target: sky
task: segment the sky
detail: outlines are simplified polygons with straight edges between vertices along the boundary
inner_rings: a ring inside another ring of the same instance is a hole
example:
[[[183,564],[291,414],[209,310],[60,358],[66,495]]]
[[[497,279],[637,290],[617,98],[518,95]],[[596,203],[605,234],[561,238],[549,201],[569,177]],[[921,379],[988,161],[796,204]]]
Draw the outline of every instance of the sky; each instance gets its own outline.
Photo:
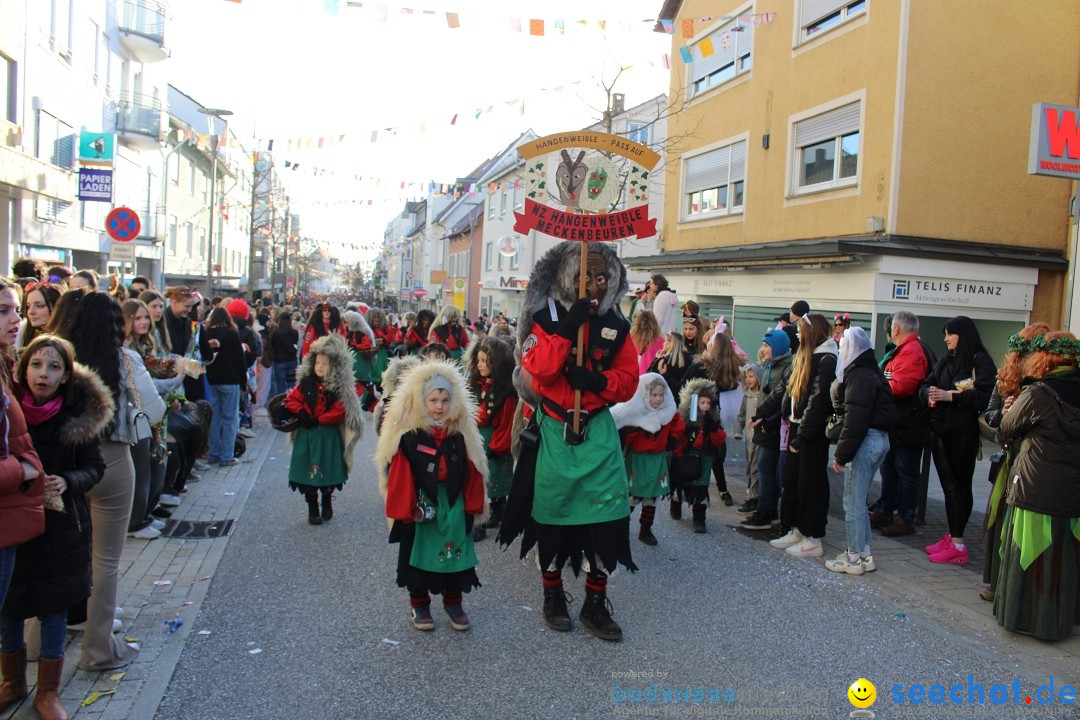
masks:
[[[387,224],[403,207],[401,183],[453,182],[531,128],[540,135],[577,129],[599,120],[604,101],[602,86],[619,76],[613,91],[625,93],[627,108],[668,92],[668,73],[662,60],[670,50],[671,36],[651,32],[651,21],[659,12],[662,0],[546,0],[542,3],[508,0],[396,0],[350,6],[343,0],[187,0],[173,4],[173,19],[166,36],[173,52],[167,68],[168,81],[206,106],[231,110],[230,129],[254,145],[274,137],[274,162],[300,165],[297,171],[283,170],[293,209],[301,214],[302,232],[350,262],[372,257]],[[288,150],[287,140],[326,137],[323,149]],[[545,19],[545,36],[529,36],[529,18]],[[460,28],[449,28],[448,12],[457,12]],[[520,21],[522,32],[513,32],[512,18]],[[565,33],[556,29],[556,20],[564,20]]]

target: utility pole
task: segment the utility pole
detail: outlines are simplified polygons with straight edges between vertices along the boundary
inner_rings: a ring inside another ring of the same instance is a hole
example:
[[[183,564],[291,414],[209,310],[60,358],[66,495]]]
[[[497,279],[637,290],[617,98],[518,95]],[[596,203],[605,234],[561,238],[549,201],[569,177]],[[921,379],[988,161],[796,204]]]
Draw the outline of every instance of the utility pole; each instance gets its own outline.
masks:
[[[248,275],[248,292],[253,303],[256,299],[255,294],[255,267],[256,221],[259,152],[254,150],[253,156],[251,184],[252,182],[250,213],[250,226]]]
[[[283,263],[283,269],[282,292],[283,297],[288,296],[288,256],[290,237],[290,213],[288,205],[288,197],[286,197],[286,204],[284,224],[284,240]]]

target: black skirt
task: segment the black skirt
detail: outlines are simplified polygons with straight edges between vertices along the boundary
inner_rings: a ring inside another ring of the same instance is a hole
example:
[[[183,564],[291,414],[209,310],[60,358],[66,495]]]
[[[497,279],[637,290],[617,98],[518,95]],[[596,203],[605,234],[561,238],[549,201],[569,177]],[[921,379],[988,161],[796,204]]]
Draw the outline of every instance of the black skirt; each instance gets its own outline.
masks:
[[[415,535],[415,524],[395,521],[390,532],[389,543],[399,543],[396,583],[400,587],[407,588],[410,592],[438,594],[459,592],[466,593],[481,586],[474,568],[452,573],[439,573],[422,570],[411,565],[410,561]],[[471,514],[467,519],[467,532],[471,532]]]

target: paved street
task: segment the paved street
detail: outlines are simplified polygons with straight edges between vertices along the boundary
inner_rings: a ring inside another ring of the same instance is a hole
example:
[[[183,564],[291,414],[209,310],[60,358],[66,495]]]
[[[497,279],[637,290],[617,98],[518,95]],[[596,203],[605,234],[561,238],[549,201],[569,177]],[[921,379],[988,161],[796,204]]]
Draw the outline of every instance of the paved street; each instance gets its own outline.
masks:
[[[133,541],[126,552],[121,593],[131,636],[141,639],[144,653],[122,676],[74,671],[73,644],[62,697],[71,710],[95,691],[106,693],[74,715],[79,718],[158,718],[164,720],[223,718],[459,718],[493,717],[586,718],[614,716],[619,710],[671,704],[615,702],[619,692],[650,686],[731,690],[732,702],[698,702],[677,707],[678,716],[712,713],[751,717],[759,707],[782,717],[841,717],[852,710],[845,690],[861,676],[878,687],[878,717],[901,717],[888,689],[897,684],[966,684],[969,673],[981,685],[1019,683],[1030,692],[1054,675],[1057,688],[1080,680],[1080,640],[1050,645],[1001,633],[978,593],[978,567],[931,567],[921,549],[875,537],[878,572],[858,578],[829,574],[819,562],[789,558],[753,535],[734,530],[738,515],[713,505],[705,537],[659,513],[656,549],[633,542],[639,574],[617,573],[609,593],[626,637],[621,644],[603,643],[578,627],[567,635],[548,632],[538,615],[541,597],[537,569],[487,541],[478,545],[482,588],[465,597],[473,628],[467,633],[453,632],[435,601],[436,632],[421,635],[407,624],[407,596],[392,581],[396,547],[388,544],[370,460],[375,436],[370,432],[359,447],[354,475],[339,501],[335,520],[319,528],[307,525],[304,502],[286,486],[287,438],[262,426],[243,465],[209,473],[189,491],[178,515],[186,519],[237,520],[227,539]],[[940,499],[932,496],[927,528],[920,530],[919,544],[940,536]],[[943,717],[959,717],[958,709],[993,718],[993,707],[929,706]],[[733,442],[727,466],[738,502],[741,452]],[[833,546],[844,541],[836,491],[828,538]],[[1067,717],[1059,703],[1054,714],[1039,714],[1044,708],[1019,707],[1025,717]],[[173,634],[164,623],[179,612],[184,624]],[[5,717],[35,718],[28,704]],[[581,581],[567,583],[580,609]]]

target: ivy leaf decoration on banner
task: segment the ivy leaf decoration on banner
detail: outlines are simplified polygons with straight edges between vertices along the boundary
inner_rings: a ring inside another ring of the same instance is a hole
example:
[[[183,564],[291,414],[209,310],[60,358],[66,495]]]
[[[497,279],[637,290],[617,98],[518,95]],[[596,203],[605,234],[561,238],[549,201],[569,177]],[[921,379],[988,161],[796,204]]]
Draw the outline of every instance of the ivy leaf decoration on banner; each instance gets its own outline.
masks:
[[[642,171],[642,180],[647,179],[649,174],[648,171]]]

